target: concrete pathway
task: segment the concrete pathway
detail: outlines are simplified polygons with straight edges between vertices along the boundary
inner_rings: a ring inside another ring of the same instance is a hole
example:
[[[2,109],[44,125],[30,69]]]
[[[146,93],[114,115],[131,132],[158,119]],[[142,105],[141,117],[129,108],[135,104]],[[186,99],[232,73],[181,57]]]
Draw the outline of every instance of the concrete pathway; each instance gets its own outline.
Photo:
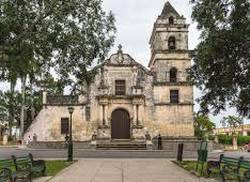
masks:
[[[52,177],[50,176],[46,176],[48,177],[41,177],[33,180],[33,182],[45,182],[49,181]]]
[[[174,164],[170,160],[160,159],[80,159],[78,162],[67,168],[61,172],[56,176],[48,181],[53,182],[200,182],[205,181],[192,175]]]

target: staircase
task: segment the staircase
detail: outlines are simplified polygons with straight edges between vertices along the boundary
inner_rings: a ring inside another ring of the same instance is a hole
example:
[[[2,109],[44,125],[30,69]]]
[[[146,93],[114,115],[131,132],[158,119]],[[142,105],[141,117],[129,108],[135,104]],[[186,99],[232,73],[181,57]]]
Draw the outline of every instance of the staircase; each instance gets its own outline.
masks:
[[[147,150],[147,146],[145,141],[141,141],[125,140],[112,140],[110,141],[97,141],[96,149],[99,150]]]

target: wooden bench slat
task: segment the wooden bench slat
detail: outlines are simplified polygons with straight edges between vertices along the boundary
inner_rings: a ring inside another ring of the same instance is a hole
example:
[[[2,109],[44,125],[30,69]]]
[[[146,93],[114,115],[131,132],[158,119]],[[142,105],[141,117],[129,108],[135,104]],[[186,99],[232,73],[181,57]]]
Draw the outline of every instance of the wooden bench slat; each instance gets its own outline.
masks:
[[[215,167],[218,168],[219,168],[221,177],[223,182],[227,180],[241,181],[244,180],[250,181],[250,161],[247,161],[242,158],[244,157],[236,158],[223,156],[225,155],[223,154],[220,155],[220,160],[216,162],[214,161],[208,161],[208,167],[207,169],[208,175],[211,174],[211,169]]]
[[[239,162],[241,163],[239,164],[240,166],[240,168],[249,169],[250,169],[250,161],[246,161],[244,160]]]

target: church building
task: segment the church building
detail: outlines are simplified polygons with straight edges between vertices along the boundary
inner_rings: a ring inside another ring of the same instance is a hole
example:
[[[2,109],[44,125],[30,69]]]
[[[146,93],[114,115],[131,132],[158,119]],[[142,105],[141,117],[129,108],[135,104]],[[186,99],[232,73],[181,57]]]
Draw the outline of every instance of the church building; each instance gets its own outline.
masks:
[[[100,65],[96,66],[97,73],[93,82],[89,88],[85,90],[85,94],[74,96],[55,96],[43,93],[43,108],[26,132],[24,138],[26,140],[35,134],[39,142],[51,142],[64,141],[69,129],[69,124],[70,116],[67,108],[71,105],[74,109],[72,116],[72,125],[73,140],[80,142],[92,141],[94,136],[99,140],[113,141],[111,140],[121,139],[134,141],[145,140],[145,135],[149,134],[152,138],[160,135],[164,137],[193,137],[194,133],[193,120],[194,120],[193,111],[193,87],[187,80],[188,75],[187,70],[191,65],[191,60],[189,56],[188,41],[188,25],[185,18],[178,13],[168,1],[154,24],[152,34],[150,38],[151,57],[148,62],[148,69],[138,62],[130,55],[124,52],[121,45],[118,48],[117,52],[112,55]]]

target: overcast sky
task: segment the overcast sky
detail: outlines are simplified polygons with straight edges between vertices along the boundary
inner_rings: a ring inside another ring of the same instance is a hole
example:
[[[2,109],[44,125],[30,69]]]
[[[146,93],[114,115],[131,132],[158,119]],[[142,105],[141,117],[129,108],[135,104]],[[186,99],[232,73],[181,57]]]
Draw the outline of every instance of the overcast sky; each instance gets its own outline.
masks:
[[[103,0],[103,6],[106,11],[111,11],[114,13],[116,20],[117,33],[116,42],[114,47],[111,52],[112,53],[116,52],[118,44],[122,44],[124,52],[129,53],[134,59],[142,64],[147,67],[150,57],[150,53],[149,40],[153,27],[155,21],[160,14],[167,0]],[[184,16],[187,20],[190,25],[189,31],[189,49],[194,49],[199,42],[199,32],[197,31],[195,23],[191,21],[191,16],[192,8],[188,0],[170,0],[170,2],[180,14]],[[218,124],[220,119],[224,116],[230,114],[235,114],[234,109],[228,109],[228,110],[215,117],[211,116],[212,120]],[[0,90],[7,90],[6,85],[0,84]],[[197,88],[195,90],[195,99],[199,96]],[[199,109],[197,103],[195,106],[195,110]]]
[[[167,0],[104,0],[104,7],[106,11],[111,11],[115,14],[117,31],[116,45],[112,51],[116,51],[118,44],[122,44],[124,51],[128,53],[138,61],[147,67],[148,62],[150,58],[150,54],[149,39],[152,32],[153,26],[158,16],[161,12]],[[188,0],[171,0],[170,2],[176,9],[180,14],[187,18],[187,22],[191,25],[189,31],[190,29],[189,40],[189,48],[192,49],[198,44],[199,34],[194,23],[192,23],[191,18],[191,7]]]

